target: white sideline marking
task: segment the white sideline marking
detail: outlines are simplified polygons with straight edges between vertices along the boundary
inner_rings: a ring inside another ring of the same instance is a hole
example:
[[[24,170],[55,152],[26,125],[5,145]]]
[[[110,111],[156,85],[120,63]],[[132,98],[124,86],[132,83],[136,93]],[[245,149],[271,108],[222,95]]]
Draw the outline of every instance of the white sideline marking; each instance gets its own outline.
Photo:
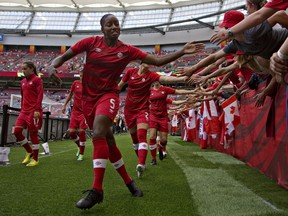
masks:
[[[265,214],[282,211],[282,210],[260,197],[248,188],[233,178],[222,169],[208,169],[192,167],[190,166],[183,160],[170,148],[169,154],[177,164],[183,171],[187,179],[187,181],[191,190],[191,195],[198,208],[197,210],[200,216],[209,216],[213,215],[226,216],[245,216],[259,214]],[[180,146],[172,140],[168,142],[171,147],[173,145]],[[183,152],[188,150],[184,147]],[[191,154],[192,158],[193,154]]]

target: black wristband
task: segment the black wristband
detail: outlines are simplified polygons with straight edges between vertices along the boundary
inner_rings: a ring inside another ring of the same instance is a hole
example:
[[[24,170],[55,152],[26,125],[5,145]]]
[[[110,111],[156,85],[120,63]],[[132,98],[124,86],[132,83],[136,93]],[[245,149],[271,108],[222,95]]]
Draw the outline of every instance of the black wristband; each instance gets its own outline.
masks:
[[[233,37],[234,35],[235,34],[231,31],[232,30],[228,28],[227,30],[228,32],[227,31],[228,37]]]

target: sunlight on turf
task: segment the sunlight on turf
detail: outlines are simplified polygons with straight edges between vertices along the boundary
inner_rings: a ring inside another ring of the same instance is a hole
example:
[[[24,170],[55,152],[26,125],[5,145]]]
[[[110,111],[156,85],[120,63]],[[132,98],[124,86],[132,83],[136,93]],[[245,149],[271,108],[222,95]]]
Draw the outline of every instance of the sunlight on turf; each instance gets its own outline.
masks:
[[[222,169],[205,169],[188,166],[184,159],[180,158],[175,152],[171,150],[170,155],[184,172],[191,189],[191,194],[198,208],[199,215],[204,216],[209,216],[213,215],[218,216],[239,216],[260,215],[279,212],[279,209],[261,198],[239,182],[234,179]],[[235,159],[224,155],[223,156],[219,155],[221,153],[205,152],[197,153],[213,163],[231,163],[235,164]],[[168,143],[172,148],[177,149],[183,147],[172,141]]]
[[[259,214],[263,214],[271,212],[275,212],[275,210],[263,202],[262,198],[258,196],[251,191],[247,188],[239,183],[229,176],[224,170],[188,168],[183,168],[183,169],[187,177],[187,179],[192,191],[192,195],[195,199],[197,203],[198,208],[198,212],[202,215],[219,215],[223,216],[228,215],[239,216]]]
[[[217,163],[226,164],[231,164],[235,165],[242,164],[244,165],[245,163],[232,157],[232,156],[217,152],[193,152],[193,154],[195,154],[199,156],[201,156],[207,160],[215,164]]]

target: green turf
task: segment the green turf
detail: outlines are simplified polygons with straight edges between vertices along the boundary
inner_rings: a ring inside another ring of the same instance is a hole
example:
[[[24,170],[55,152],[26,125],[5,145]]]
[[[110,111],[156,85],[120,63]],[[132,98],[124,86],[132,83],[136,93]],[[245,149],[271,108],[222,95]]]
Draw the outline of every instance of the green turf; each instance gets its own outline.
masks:
[[[82,197],[81,191],[91,187],[93,176],[91,157],[92,149],[91,141],[88,141],[84,161],[77,161],[75,156],[76,150],[75,144],[69,140],[48,143],[52,155],[40,158],[40,164],[36,167],[25,167],[20,163],[24,156],[24,150],[20,147],[12,147],[9,158],[12,165],[0,167],[0,192],[1,196],[0,203],[0,216],[7,216],[21,215],[26,216],[35,215],[48,216],[57,215],[62,216],[71,215],[84,215],[123,216],[127,215],[136,216],[175,216],[219,216],[252,216],[261,215],[265,216],[272,215],[279,216],[288,215],[288,193],[282,188],[278,187],[276,183],[263,175],[256,170],[229,156],[210,150],[200,150],[198,145],[181,141],[179,137],[169,137],[168,158],[158,162],[158,166],[149,166],[151,158],[148,154],[147,168],[142,179],[138,179],[135,169],[137,163],[137,159],[132,147],[129,135],[116,135],[116,139],[128,171],[135,180],[144,193],[144,198],[133,198],[122,181],[109,163],[105,174],[104,189],[104,202],[88,210],[82,211],[75,207],[76,202]]]

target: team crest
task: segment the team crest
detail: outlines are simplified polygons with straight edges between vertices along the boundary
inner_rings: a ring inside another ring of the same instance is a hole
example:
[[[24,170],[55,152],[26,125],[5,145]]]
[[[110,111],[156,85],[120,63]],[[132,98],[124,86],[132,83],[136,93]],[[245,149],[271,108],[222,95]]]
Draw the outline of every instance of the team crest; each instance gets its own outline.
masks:
[[[31,81],[30,80],[29,85],[32,85],[34,83]]]
[[[145,82],[145,78],[142,78],[142,82]]]
[[[119,52],[118,54],[117,52],[117,57],[120,58],[124,57],[123,56],[123,53]]]
[[[96,48],[95,51],[100,53],[101,52],[103,51],[99,48]]]

